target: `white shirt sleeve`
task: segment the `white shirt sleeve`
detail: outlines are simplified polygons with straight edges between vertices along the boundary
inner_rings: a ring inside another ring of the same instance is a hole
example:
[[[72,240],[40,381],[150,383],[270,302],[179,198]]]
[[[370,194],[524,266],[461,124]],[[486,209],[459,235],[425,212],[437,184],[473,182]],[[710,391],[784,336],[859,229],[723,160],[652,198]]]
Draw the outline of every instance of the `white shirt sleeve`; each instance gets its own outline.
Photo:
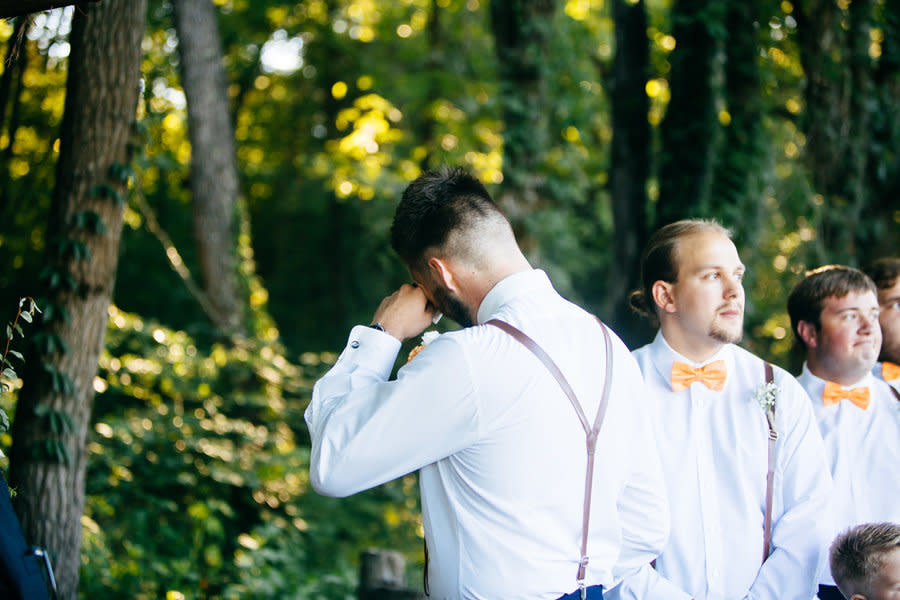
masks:
[[[316,383],[305,417],[311,435],[310,479],[314,490],[325,495],[343,497],[387,482],[445,457],[468,445],[477,438],[478,414],[469,367],[461,347],[447,335],[435,340],[412,361],[400,369],[397,380],[387,381],[400,348],[400,342],[388,334],[363,326],[353,327],[347,346],[332,369]]]
[[[825,564],[824,549],[828,547],[833,529],[833,520],[829,503],[833,485],[826,461],[824,445],[813,415],[811,405],[801,386],[792,377],[784,377],[780,383],[784,394],[790,395],[793,402],[782,404],[791,408],[791,413],[778,421],[793,424],[789,430],[779,427],[778,462],[774,506],[783,508],[773,516],[772,552],[761,568],[746,598],[754,600],[779,600],[785,598],[810,598],[815,595],[820,573]]]
[[[613,572],[616,581],[648,563],[660,554],[668,539],[670,518],[666,486],[659,459],[656,443],[651,434],[649,422],[643,412],[647,406],[641,406],[640,401],[649,392],[641,379],[640,386],[643,390],[634,395],[639,401],[632,403],[635,425],[630,447],[622,455],[630,457],[631,467],[624,488],[617,501],[622,535],[622,550]]]

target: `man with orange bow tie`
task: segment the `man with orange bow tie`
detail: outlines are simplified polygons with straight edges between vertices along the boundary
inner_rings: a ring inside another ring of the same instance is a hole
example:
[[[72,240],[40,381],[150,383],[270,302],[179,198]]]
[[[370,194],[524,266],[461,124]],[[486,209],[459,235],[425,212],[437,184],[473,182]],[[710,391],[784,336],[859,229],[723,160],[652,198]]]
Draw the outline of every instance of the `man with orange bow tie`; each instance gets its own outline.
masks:
[[[651,420],[669,493],[671,521],[669,541],[652,567],[648,564],[609,593],[609,598],[635,600],[738,600],[811,600],[832,530],[828,504],[832,488],[822,443],[807,396],[794,378],[734,344],[742,339],[744,300],[742,281],[745,269],[727,230],[713,221],[685,220],[663,227],[652,236],[642,258],[642,288],[632,295],[632,306],[659,322],[660,328],[653,342],[634,352],[651,393]]]
[[[881,310],[879,320],[882,333],[882,345],[879,362],[875,366],[873,373],[890,384],[900,392],[900,258],[880,258],[864,270],[876,284],[879,305]]]
[[[836,492],[831,500],[835,517],[835,533],[865,522],[900,522],[900,400],[890,386],[872,375],[881,345],[880,311],[874,282],[861,271],[847,266],[829,265],[810,271],[793,289],[788,299],[788,309],[796,339],[805,348],[806,360],[799,380],[808,393],[823,437]],[[823,600],[841,600],[842,596],[834,585],[830,570],[826,569],[822,575],[819,598]]]

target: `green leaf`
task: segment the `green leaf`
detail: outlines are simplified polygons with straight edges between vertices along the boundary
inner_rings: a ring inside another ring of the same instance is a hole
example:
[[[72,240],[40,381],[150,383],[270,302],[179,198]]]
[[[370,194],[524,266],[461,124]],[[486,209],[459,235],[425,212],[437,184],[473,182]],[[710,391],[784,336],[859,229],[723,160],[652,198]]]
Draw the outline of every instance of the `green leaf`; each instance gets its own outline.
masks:
[[[25,360],[24,356],[21,352],[14,350],[9,350],[9,354],[16,358],[24,364]]]
[[[2,370],[2,377],[9,379],[15,379],[17,378],[17,374],[15,372],[12,368],[7,367]]]
[[[21,318],[28,323],[32,323],[32,315],[28,312],[26,311],[21,313]]]

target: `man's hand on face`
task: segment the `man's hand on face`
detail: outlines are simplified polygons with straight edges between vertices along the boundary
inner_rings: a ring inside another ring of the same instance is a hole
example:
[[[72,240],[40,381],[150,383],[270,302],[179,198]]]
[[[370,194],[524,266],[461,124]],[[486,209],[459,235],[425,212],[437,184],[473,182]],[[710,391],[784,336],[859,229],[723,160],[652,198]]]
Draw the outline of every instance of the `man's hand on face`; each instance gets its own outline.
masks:
[[[419,335],[431,324],[436,310],[429,302],[422,289],[414,285],[404,284],[394,293],[382,300],[373,317],[373,323],[380,323],[387,333],[401,341]]]

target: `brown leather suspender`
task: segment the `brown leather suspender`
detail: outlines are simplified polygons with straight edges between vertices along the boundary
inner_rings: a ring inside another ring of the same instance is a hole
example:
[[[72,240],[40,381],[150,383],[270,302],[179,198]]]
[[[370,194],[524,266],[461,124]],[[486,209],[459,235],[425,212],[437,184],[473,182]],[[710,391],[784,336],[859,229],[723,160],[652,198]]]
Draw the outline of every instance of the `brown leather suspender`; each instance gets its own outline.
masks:
[[[778,435],[775,425],[775,406],[773,403],[770,408],[764,409],[769,429],[768,446],[768,469],[766,481],[766,498],[764,522],[764,537],[763,564],[767,559],[770,553],[771,539],[773,493],[776,462],[776,446]],[[774,383],[773,367],[769,362],[764,363],[766,383]]]
[[[900,392],[889,383],[886,382],[891,391],[898,401],[900,401]]]
[[[588,563],[587,546],[596,442],[606,412],[607,402],[611,387],[612,371],[612,345],[608,331],[601,321],[597,319],[604,336],[606,355],[606,371],[603,390],[593,426],[589,422],[572,388],[556,364],[539,345],[522,331],[498,318],[486,322],[509,334],[535,355],[545,366],[557,381],[574,408],[586,435],[587,463],[583,517],[581,553],[576,579],[583,599],[585,595],[585,583],[586,567]]]

